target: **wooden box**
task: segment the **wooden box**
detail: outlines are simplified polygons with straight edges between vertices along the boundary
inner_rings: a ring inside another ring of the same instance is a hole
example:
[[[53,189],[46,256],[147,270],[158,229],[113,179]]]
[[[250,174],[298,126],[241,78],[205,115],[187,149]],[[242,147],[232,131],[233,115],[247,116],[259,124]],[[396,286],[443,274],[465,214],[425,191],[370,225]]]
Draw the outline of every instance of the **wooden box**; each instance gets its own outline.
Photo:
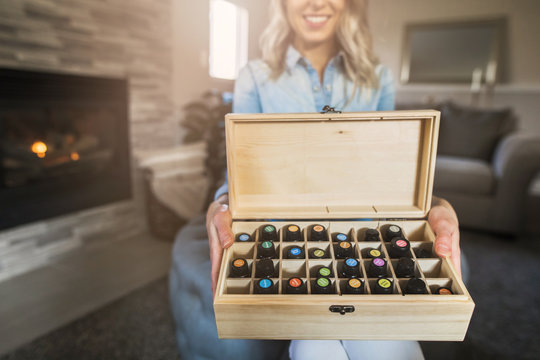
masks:
[[[233,218],[233,233],[251,233],[254,242],[236,242],[224,252],[214,305],[219,338],[278,339],[463,340],[474,308],[472,299],[449,259],[436,257],[433,248],[435,236],[425,218],[430,209],[439,124],[439,112],[431,110],[326,114],[231,114],[226,116],[226,133],[230,208]],[[390,257],[384,235],[389,224],[399,225],[410,243],[415,275],[427,284],[427,294],[405,294],[406,278],[396,278],[395,266],[398,260]],[[260,226],[270,223],[277,228],[279,237],[274,243],[278,256],[273,260],[276,270],[272,278],[277,293],[263,295],[254,293],[258,246],[261,237]],[[359,260],[364,294],[344,294],[347,279],[340,276],[344,260],[336,259],[336,243],[331,235],[344,232],[350,238],[355,258]],[[370,278],[366,272],[369,261],[365,252],[367,248],[379,248],[388,265],[387,271],[394,294],[374,294],[376,278]],[[334,294],[314,294],[315,269],[322,264],[332,269],[331,284]],[[231,260],[244,257],[249,266],[251,276],[244,278],[230,277]],[[292,295],[285,292],[286,280],[294,276],[305,281],[307,294]],[[283,228],[289,224],[296,224],[303,230],[301,240],[292,244],[285,241]],[[327,234],[324,241],[310,241],[309,230],[314,223],[326,226]],[[304,258],[291,260],[285,258],[284,251],[290,245],[297,245],[304,249]],[[328,259],[310,259],[308,250],[314,247],[324,249]],[[363,241],[367,228],[378,229],[381,237],[378,241]],[[453,294],[443,295],[435,294],[435,290],[442,286],[450,288]],[[418,258],[421,248],[428,257]]]

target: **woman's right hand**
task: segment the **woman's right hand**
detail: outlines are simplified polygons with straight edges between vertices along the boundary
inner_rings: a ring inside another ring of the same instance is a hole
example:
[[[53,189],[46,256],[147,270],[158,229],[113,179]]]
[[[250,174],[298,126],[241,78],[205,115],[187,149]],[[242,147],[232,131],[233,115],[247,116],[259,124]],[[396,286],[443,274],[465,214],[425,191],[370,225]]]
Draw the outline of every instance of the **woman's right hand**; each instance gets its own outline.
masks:
[[[206,226],[208,234],[211,265],[211,277],[212,291],[215,297],[215,294],[223,252],[224,249],[229,247],[233,244],[234,238],[231,227],[232,223],[232,217],[228,205],[228,195],[225,194],[210,204],[207,212],[206,221]]]

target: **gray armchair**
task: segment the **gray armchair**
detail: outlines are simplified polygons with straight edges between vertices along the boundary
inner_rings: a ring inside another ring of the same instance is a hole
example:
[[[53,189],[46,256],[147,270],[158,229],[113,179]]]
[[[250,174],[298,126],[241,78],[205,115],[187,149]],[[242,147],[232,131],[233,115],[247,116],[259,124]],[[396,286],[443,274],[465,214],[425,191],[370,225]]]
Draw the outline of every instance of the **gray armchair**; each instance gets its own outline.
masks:
[[[441,110],[441,129],[439,137],[439,148],[436,166],[434,185],[434,194],[448,200],[455,208],[462,226],[470,228],[509,234],[517,234],[523,231],[526,209],[526,202],[529,188],[536,175],[540,172],[540,135],[530,135],[517,132],[516,127],[517,122],[510,110],[483,110],[460,107],[450,102],[437,107]]]

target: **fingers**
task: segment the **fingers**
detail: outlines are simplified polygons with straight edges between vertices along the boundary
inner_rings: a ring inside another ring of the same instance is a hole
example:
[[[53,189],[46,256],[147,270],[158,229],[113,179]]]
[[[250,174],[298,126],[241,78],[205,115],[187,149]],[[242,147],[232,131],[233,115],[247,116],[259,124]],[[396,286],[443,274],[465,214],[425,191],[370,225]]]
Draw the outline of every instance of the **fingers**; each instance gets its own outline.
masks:
[[[438,207],[434,207],[430,213],[429,220],[431,226],[436,235],[435,246],[435,252],[441,257],[449,257],[453,264],[458,274],[461,276],[461,262],[460,260],[461,256],[459,244],[459,229],[458,224],[454,221],[450,213],[443,208]]]
[[[217,231],[218,238],[220,243],[223,248],[227,248],[231,246],[234,240],[234,236],[232,232],[231,226],[232,222],[232,217],[227,204],[221,204],[217,209],[213,217],[213,222]]]
[[[208,231],[210,247],[211,273],[211,283],[213,295],[214,297],[215,295],[221,262],[223,251],[223,249],[220,244],[217,232],[213,224],[210,224]]]

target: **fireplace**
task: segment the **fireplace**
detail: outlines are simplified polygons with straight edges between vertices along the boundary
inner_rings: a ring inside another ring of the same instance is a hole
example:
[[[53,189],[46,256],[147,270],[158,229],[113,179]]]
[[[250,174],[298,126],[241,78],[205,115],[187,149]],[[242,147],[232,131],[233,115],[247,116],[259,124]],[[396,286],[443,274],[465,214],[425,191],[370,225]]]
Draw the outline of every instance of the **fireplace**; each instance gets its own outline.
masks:
[[[100,78],[7,69],[0,69],[0,230],[19,225],[117,201],[131,198],[130,165],[127,110],[128,106],[127,80],[123,79]]]

